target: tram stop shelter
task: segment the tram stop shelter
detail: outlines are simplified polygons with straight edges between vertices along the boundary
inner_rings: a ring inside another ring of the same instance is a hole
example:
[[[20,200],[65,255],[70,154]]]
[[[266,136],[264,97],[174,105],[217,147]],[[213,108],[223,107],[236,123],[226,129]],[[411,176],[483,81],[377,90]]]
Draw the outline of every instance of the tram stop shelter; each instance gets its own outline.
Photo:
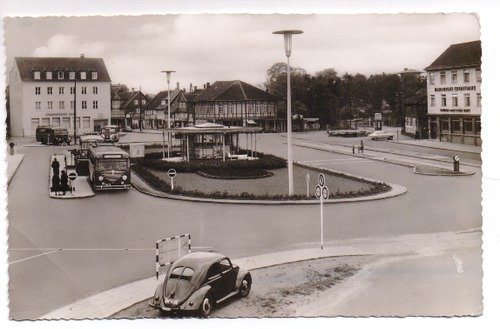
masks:
[[[255,152],[257,151],[257,134],[262,132],[262,128],[258,127],[242,126],[225,126],[220,124],[210,123],[203,123],[194,126],[177,128],[166,129],[165,131],[174,135],[176,139],[180,139],[180,149],[182,158],[187,161],[199,159],[220,159],[223,161],[237,159],[254,159]]]

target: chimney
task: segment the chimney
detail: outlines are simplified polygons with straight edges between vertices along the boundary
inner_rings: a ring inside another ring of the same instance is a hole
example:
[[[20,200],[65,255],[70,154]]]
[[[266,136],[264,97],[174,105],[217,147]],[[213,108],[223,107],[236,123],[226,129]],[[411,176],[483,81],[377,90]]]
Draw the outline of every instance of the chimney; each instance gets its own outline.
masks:
[[[194,86],[194,91],[197,91],[197,86]]]
[[[84,54],[80,54],[80,58],[84,58]]]
[[[203,87],[203,89],[206,89],[206,84],[204,82]]]
[[[207,90],[210,86],[210,84],[208,81],[206,84],[206,85]]]
[[[193,90],[192,91],[193,87],[192,83],[190,83],[189,88],[189,92],[192,92]]]
[[[178,81],[176,84],[176,89],[179,90],[180,90],[180,84]]]

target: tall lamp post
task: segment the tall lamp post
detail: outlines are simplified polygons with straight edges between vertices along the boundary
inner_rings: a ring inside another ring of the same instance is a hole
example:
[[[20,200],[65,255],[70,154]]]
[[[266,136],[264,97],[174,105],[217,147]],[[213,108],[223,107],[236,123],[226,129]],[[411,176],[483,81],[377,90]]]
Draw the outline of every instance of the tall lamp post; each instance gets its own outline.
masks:
[[[285,52],[287,57],[287,136],[288,158],[287,160],[288,164],[288,175],[289,195],[294,195],[293,172],[293,164],[292,141],[292,130],[291,107],[291,93],[290,70],[290,63],[289,59],[291,54],[292,40],[292,34],[301,34],[304,32],[300,30],[282,30],[278,31],[274,31],[273,34],[282,34],[284,37],[285,48]]]
[[[76,95],[77,91],[76,88],[77,84],[76,82],[78,74],[75,71],[74,89],[74,100],[73,117],[74,135],[74,145],[76,145],[77,141],[77,133],[76,116]]]
[[[167,126],[169,130],[171,128],[170,117],[170,82],[171,74],[175,72],[176,71],[169,70],[166,70],[161,72],[166,74],[167,82]],[[168,158],[170,158],[171,146],[171,134],[169,131],[168,136]],[[165,158],[165,126],[164,124],[163,137],[163,158]]]

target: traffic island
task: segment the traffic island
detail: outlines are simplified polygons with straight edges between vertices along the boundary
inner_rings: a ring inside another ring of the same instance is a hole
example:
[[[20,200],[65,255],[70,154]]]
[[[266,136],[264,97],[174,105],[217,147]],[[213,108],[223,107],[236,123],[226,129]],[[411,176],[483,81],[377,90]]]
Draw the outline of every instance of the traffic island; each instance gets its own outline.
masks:
[[[51,198],[62,199],[67,199],[82,198],[91,197],[95,195],[92,189],[89,184],[86,176],[77,176],[75,169],[67,167],[68,161],[68,154],[55,154],[50,157],[49,170],[49,195]],[[68,178],[68,188],[66,192],[60,191],[55,191],[57,190],[53,185],[53,174],[54,176],[52,165],[55,158],[59,164],[59,178],[63,170],[67,172]]]
[[[473,172],[456,171],[443,168],[442,168],[427,166],[417,165],[419,166],[414,166],[414,172],[415,174],[432,176],[468,176],[476,174]]]

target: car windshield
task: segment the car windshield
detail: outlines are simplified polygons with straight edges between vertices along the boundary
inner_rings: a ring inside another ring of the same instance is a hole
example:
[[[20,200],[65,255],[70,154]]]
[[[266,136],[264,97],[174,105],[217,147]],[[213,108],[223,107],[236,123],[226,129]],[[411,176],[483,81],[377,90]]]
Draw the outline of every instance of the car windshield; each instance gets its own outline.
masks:
[[[97,164],[97,169],[101,171],[120,171],[127,170],[127,160],[123,160],[102,161]]]
[[[173,269],[169,277],[169,278],[174,279],[182,279],[188,281],[190,281],[192,278],[194,274],[194,270],[193,269],[188,267],[184,267],[180,266]]]
[[[101,132],[104,134],[114,134],[116,133],[116,129],[114,128],[103,128]]]

